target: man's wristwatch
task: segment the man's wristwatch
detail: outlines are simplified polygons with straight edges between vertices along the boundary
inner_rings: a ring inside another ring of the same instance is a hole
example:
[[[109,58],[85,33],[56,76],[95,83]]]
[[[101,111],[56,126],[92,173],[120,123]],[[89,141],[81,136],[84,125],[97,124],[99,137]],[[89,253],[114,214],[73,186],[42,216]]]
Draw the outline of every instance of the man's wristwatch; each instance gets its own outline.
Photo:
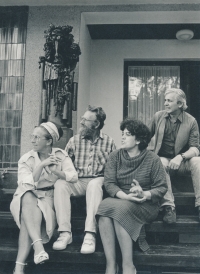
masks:
[[[184,154],[185,153],[182,153],[180,154],[183,159],[184,162],[186,159],[186,158]]]

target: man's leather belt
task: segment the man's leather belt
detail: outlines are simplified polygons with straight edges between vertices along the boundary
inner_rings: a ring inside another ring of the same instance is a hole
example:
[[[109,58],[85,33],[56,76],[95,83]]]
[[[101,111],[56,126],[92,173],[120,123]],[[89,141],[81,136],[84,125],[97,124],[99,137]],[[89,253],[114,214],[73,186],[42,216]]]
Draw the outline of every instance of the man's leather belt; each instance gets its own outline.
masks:
[[[52,184],[52,186],[41,188],[37,188],[37,190],[43,191],[47,191],[55,188],[54,187]]]

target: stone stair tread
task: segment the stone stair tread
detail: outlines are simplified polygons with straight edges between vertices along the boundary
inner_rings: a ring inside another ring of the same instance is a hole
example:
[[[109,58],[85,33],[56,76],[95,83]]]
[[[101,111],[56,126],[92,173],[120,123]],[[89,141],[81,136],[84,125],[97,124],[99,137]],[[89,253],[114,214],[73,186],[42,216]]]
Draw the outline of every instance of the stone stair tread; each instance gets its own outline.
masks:
[[[176,224],[170,225],[165,224],[160,217],[160,216],[153,222],[152,223],[145,226],[146,231],[149,232],[175,232],[191,234],[192,233],[199,233],[200,231],[200,223],[198,217],[199,216],[189,215],[178,215],[177,218]]]
[[[174,267],[200,267],[200,244],[176,244],[172,245],[151,245],[148,252],[144,253],[138,250],[134,251],[134,261],[136,265],[162,266],[163,267],[167,266]],[[46,250],[49,254],[51,262],[57,262],[82,263],[105,264],[105,257],[104,253],[102,249],[97,250],[95,253],[88,255],[84,255],[80,253],[80,249],[81,245],[74,243],[70,244],[65,250],[61,251],[53,251],[51,247],[53,243],[45,245]],[[17,241],[11,241],[6,239],[1,241],[0,250],[0,257],[2,261],[14,261],[16,257],[17,251]],[[29,260],[32,261],[32,256]]]
[[[2,188],[2,190],[3,194],[8,195],[13,195],[16,189]]]
[[[190,206],[194,207],[194,198],[195,200],[194,192],[175,192],[174,194],[175,200],[175,204],[178,206]],[[3,202],[10,203],[12,199],[12,197],[16,189],[12,188],[1,188],[0,191],[0,203],[2,204]],[[78,198],[76,197],[72,197],[71,196],[72,200],[76,200]],[[84,199],[83,197],[82,201]]]
[[[179,197],[185,196],[194,197],[194,193],[192,192],[176,192],[175,191],[174,196]],[[2,191],[5,195],[14,194],[14,193],[16,189],[17,188],[3,188],[1,189]]]
[[[146,231],[149,232],[178,232],[191,234],[192,233],[199,233],[200,231],[200,223],[198,220],[198,216],[184,215],[178,215],[176,224],[172,225],[168,225],[164,224],[160,216],[153,223],[146,225]],[[8,227],[13,228],[11,227],[16,227],[16,225],[10,212],[2,211],[0,211],[0,227]],[[84,215],[83,217],[73,217],[72,215],[72,228],[81,229],[85,228],[84,227],[85,219]]]

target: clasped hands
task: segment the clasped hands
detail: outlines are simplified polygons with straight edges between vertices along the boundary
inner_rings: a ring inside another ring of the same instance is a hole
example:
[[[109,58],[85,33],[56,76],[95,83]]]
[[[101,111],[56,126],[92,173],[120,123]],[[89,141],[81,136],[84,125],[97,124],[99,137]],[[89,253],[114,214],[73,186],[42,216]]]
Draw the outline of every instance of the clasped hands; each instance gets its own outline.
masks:
[[[49,154],[49,157],[43,161],[43,165],[49,173],[54,172],[57,168],[57,167],[61,161],[61,159],[55,155],[51,154]]]
[[[147,200],[146,197],[145,193],[139,184],[137,180],[133,179],[133,183],[130,185],[132,186],[129,191],[130,191],[130,193],[126,195],[128,196],[128,200],[136,202],[141,203],[145,202]]]

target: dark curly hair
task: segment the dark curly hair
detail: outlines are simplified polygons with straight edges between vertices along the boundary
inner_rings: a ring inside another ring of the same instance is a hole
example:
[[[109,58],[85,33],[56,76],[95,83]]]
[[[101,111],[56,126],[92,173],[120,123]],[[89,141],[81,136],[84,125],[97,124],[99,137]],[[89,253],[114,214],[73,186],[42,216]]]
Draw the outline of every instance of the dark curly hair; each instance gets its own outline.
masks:
[[[151,136],[149,128],[142,122],[138,120],[137,120],[130,117],[127,118],[121,122],[120,126],[120,130],[123,131],[126,129],[130,132],[132,136],[135,136],[137,141],[141,141],[140,142],[138,145],[139,150],[143,150],[143,149],[147,148],[148,145],[151,139]]]

